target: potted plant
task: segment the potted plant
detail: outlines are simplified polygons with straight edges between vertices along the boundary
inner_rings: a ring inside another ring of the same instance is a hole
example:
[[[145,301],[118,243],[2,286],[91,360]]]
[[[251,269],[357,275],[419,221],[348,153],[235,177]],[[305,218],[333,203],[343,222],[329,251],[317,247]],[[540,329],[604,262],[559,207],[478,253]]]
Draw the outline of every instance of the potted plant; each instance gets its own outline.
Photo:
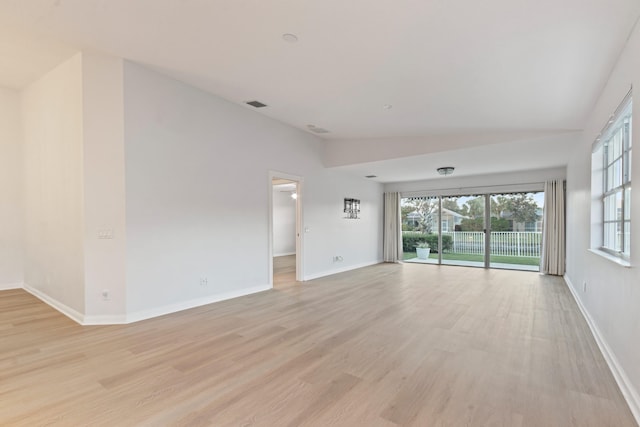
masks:
[[[416,244],[417,258],[420,259],[426,260],[429,258],[430,250],[430,246],[428,242],[420,242],[417,246]]]

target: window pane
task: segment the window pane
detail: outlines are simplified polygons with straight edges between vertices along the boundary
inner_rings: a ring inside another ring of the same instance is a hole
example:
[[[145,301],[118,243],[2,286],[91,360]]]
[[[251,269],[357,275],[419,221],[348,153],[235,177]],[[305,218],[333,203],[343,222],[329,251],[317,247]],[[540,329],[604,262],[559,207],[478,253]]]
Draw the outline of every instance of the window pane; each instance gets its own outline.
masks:
[[[619,158],[613,163],[612,167],[613,171],[613,178],[611,182],[611,186],[610,189],[615,188],[621,185],[622,183],[622,160],[623,159]]]
[[[483,267],[485,258],[485,201],[485,195],[463,195],[465,196],[447,197],[442,197],[442,221],[449,221],[448,232],[442,232],[442,264],[459,265],[462,259],[465,265]]]
[[[623,211],[622,201],[623,191],[619,191],[613,194],[615,194],[615,219],[618,221],[622,221]]]
[[[611,164],[614,159],[615,159],[614,152],[614,147],[615,143],[613,139],[613,138],[607,142],[606,147],[606,156],[605,165]]]
[[[631,182],[632,176],[632,159],[631,150],[629,150],[628,153],[627,160],[628,170],[627,175],[628,175],[626,183],[627,182]]]
[[[611,194],[611,195],[604,197],[604,221],[612,221],[616,219],[616,211],[615,198],[616,200],[615,194]]]
[[[402,241],[403,245],[403,259],[408,262],[423,262],[427,263],[432,262],[437,263],[437,257],[433,261],[433,253],[436,253],[438,249],[438,237],[439,221],[438,217],[439,207],[439,198],[435,197],[413,197],[413,198],[401,198]],[[428,246],[431,251],[427,251],[425,246]],[[422,249],[418,255],[418,247]]]
[[[603,247],[610,249],[615,249],[615,241],[616,223],[604,223],[604,236]]]
[[[622,252],[622,222],[613,222],[609,223],[604,223],[604,242],[603,247],[618,252]]]
[[[630,255],[630,250],[631,230],[631,225],[630,221],[626,221],[625,223],[624,242],[624,251],[623,251],[626,256]]]
[[[401,201],[401,216],[403,227],[403,231],[408,231],[428,234],[433,233],[438,231],[438,224],[437,220],[439,201],[438,197],[417,197],[413,198],[403,198]]]
[[[625,197],[624,216],[624,220],[630,220],[631,218],[630,212],[631,200],[631,187],[627,187],[625,190],[625,194],[624,199]]]
[[[623,144],[623,135],[624,135],[622,126],[615,134],[613,140],[614,141],[613,148],[613,156],[612,160],[617,158],[621,156]]]

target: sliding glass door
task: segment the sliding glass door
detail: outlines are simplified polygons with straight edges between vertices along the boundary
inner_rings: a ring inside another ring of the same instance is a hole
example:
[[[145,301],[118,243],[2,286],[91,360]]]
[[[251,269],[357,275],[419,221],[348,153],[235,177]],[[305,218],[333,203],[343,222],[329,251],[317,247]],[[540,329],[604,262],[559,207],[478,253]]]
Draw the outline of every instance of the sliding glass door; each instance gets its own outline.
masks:
[[[406,262],[438,264],[438,250],[439,244],[438,225],[437,221],[440,203],[438,197],[410,197],[412,198],[401,198],[401,213],[403,240],[403,257]]]
[[[441,216],[439,222],[441,226],[441,264],[481,267],[485,267],[485,195],[464,195],[466,196],[442,197]]]
[[[542,235],[542,216],[544,205],[544,192],[527,192],[529,193],[490,194],[491,214],[491,223],[489,265],[494,268],[500,268],[539,271],[540,256]]]
[[[498,193],[474,195],[414,197],[403,198],[401,203],[404,262],[513,269],[539,271],[542,233],[542,217],[544,198],[544,192],[520,192],[518,193]]]

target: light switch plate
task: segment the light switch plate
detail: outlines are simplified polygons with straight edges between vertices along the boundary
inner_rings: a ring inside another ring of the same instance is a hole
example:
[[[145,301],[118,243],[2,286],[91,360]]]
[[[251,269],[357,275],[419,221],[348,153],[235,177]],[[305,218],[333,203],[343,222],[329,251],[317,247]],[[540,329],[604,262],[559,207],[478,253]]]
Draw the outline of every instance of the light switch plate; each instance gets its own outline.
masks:
[[[112,229],[99,229],[97,235],[98,239],[113,239],[114,237],[114,230]]]

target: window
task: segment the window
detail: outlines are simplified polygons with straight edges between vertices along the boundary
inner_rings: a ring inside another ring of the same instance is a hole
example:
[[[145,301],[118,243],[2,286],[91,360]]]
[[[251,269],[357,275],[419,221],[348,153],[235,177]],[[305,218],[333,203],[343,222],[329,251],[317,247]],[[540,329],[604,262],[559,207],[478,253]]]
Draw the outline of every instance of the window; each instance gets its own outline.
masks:
[[[618,109],[607,125],[594,145],[592,160],[592,190],[595,194],[594,200],[598,201],[597,206],[601,213],[593,215],[596,219],[595,224],[601,224],[600,236],[592,246],[628,261],[630,254],[631,216],[631,194],[632,166],[631,161],[632,139],[632,103],[630,93]]]
[[[442,225],[442,232],[447,232],[449,231],[448,227],[448,223],[449,224],[447,220],[443,220],[441,221]]]

